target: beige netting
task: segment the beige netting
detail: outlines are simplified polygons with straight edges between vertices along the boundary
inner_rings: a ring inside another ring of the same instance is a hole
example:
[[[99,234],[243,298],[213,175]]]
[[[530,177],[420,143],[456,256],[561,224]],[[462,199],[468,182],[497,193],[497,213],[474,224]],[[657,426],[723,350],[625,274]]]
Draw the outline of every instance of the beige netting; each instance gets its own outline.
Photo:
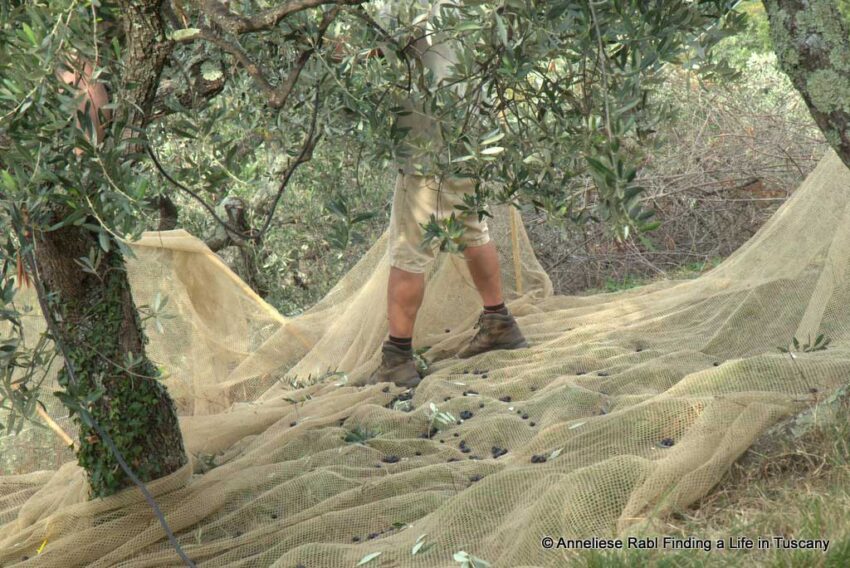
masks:
[[[301,316],[288,320],[263,303],[195,239],[183,232],[149,234],[137,246],[131,269],[136,301],[146,304],[158,292],[171,298],[163,335],[150,328],[151,354],[168,374],[167,385],[179,404],[191,466],[151,485],[183,547],[199,565],[218,566],[346,567],[377,551],[374,566],[455,566],[452,554],[462,549],[500,566],[563,564],[563,555],[541,549],[541,536],[608,536],[647,528],[651,519],[703,497],[729,466],[766,427],[825,393],[846,381],[850,371],[848,251],[850,247],[850,172],[831,152],[785,205],[746,245],[708,274],[695,280],[662,282],[629,291],[585,297],[555,297],[514,214],[501,211],[493,227],[501,252],[512,308],[532,345],[531,349],[486,354],[465,362],[451,356],[469,337],[480,303],[460,259],[445,255],[432,272],[415,342],[439,360],[414,395],[410,412],[392,404],[400,390],[386,385],[358,388],[346,384],[375,367],[385,331],[386,241],[380,241],[321,303]],[[72,461],[55,470],[0,478],[0,565],[174,566],[180,562],[136,489],[103,500],[87,501],[84,475]],[[827,350],[790,357],[775,349],[819,332],[833,340]],[[464,420],[428,438],[430,402]],[[364,443],[345,442],[347,432],[357,429],[379,433]],[[410,550],[422,534],[434,547],[414,556]],[[546,455],[546,463],[531,463],[534,455]],[[508,452],[493,459],[494,446]]]

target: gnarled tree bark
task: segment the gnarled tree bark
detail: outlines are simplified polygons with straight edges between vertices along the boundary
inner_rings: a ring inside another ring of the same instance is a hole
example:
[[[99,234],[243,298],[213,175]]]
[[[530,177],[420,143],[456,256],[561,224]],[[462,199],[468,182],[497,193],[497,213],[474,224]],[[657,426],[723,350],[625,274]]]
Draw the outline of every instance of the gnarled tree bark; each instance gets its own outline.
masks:
[[[58,378],[60,384],[77,401],[95,398],[86,408],[111,438],[137,476],[143,481],[149,481],[174,472],[187,462],[173,401],[158,378],[158,370],[145,354],[146,341],[132,296],[123,258],[118,250],[102,251],[95,273],[83,271],[76,260],[100,246],[95,233],[72,226],[52,231],[35,233],[35,254],[39,277],[44,288],[57,299],[50,306],[55,332],[64,347],[65,361]],[[77,454],[78,462],[87,472],[93,496],[107,496],[133,484],[118,466],[116,458],[95,431],[78,419],[80,442]]]
[[[795,87],[802,95],[811,114],[832,147],[850,168],[850,29],[834,0],[762,0],[768,16],[775,51],[782,70],[788,75]]]
[[[133,302],[124,260],[112,236],[104,238],[84,227],[72,225],[57,230],[36,232],[33,236],[36,270],[49,297],[54,298],[48,308],[57,342],[62,344],[66,359],[59,380],[77,402],[82,401],[96,421],[105,430],[141,481],[150,481],[176,471],[187,462],[174,404],[158,377],[158,370],[145,353],[145,339],[138,312]],[[163,68],[173,45],[166,38],[161,13],[162,0],[122,1],[126,45],[122,81],[122,96],[127,103],[119,110],[132,126],[141,127],[148,120]],[[80,427],[80,447],[77,453],[79,463],[87,471],[93,496],[106,496],[132,485],[110,450],[93,429],[78,420]],[[91,250],[101,250],[94,270],[83,271],[77,261],[80,257],[89,257]],[[58,208],[52,212],[52,224],[67,216],[69,211]],[[87,224],[97,225],[97,220],[89,219]]]

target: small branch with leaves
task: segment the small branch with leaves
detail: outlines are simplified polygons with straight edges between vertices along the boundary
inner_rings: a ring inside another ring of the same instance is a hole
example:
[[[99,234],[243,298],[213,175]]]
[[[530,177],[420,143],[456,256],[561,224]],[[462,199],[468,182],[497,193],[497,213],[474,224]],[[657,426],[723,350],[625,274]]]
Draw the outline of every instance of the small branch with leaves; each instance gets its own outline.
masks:
[[[247,33],[272,30],[283,20],[287,17],[302,11],[327,5],[340,6],[350,6],[364,4],[369,0],[289,0],[261,11],[249,17],[233,12],[223,3],[218,0],[196,0],[195,3],[201,11],[221,28],[232,34],[243,34]]]

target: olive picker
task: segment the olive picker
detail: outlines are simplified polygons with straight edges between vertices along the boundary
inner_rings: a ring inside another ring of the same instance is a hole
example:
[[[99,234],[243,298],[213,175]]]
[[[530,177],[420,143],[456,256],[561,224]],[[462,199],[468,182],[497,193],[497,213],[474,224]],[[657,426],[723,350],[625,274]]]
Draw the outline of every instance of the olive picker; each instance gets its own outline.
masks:
[[[425,293],[425,271],[436,255],[436,246],[423,248],[424,226],[433,216],[438,220],[446,220],[463,201],[463,195],[474,192],[475,179],[443,176],[436,170],[434,157],[443,143],[439,120],[427,112],[421,99],[412,93],[405,102],[405,111],[397,117],[397,127],[408,129],[396,155],[398,172],[392,205],[389,232],[389,272],[387,302],[389,335],[382,347],[381,365],[363,384],[390,382],[406,388],[416,387],[421,380],[413,358],[412,339],[415,321]],[[475,215],[459,216],[464,225],[463,254],[473,281],[482,300],[483,308],[477,324],[477,331],[468,346],[459,353],[459,357],[467,358],[487,351],[527,347],[527,342],[504,302],[498,251],[490,238],[486,221]],[[420,3],[428,7],[430,16],[410,43],[407,52],[413,60],[413,70],[431,75],[440,88],[447,88],[439,82],[448,76],[450,68],[457,60],[447,34],[430,28],[444,0]]]

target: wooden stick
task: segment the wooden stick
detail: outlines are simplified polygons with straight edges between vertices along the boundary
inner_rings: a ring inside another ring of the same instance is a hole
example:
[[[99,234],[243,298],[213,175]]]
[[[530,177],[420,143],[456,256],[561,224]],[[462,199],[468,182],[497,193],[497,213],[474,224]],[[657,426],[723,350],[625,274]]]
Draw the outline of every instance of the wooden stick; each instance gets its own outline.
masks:
[[[44,421],[47,425],[65,444],[67,446],[73,445],[76,450],[77,446],[73,439],[60,427],[39,404],[36,404],[36,412]],[[20,385],[12,385],[12,390],[18,390]]]
[[[54,421],[40,405],[36,405],[37,411],[39,415],[56,434],[59,437],[64,441],[66,446],[74,446],[75,450],[77,446],[72,438]]]

